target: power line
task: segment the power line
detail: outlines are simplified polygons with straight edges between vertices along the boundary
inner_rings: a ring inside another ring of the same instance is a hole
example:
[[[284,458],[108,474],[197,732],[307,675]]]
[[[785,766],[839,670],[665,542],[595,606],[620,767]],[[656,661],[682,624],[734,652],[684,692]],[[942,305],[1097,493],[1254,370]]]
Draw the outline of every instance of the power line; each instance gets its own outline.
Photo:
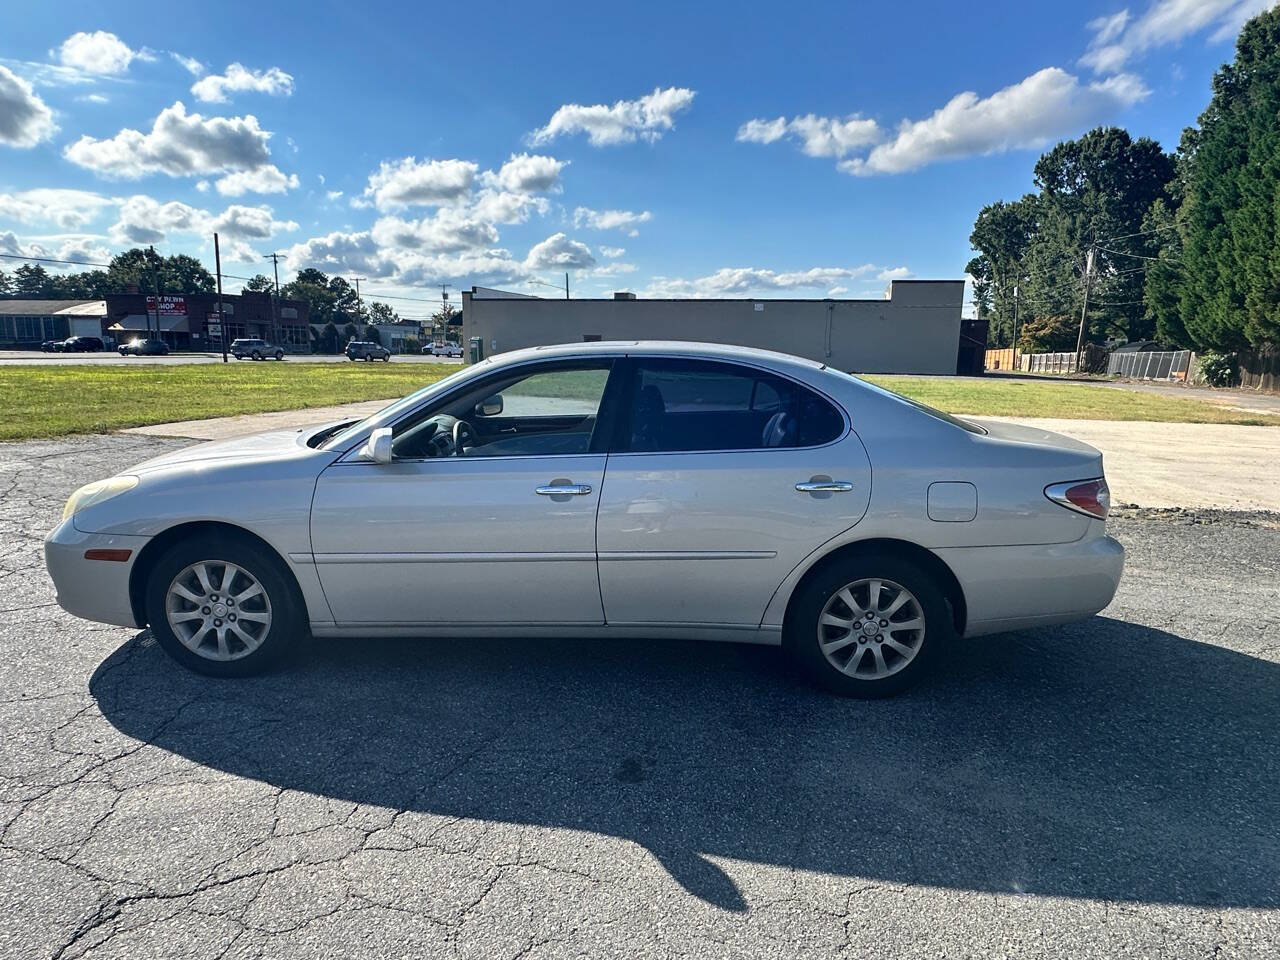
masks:
[[[75,260],[66,260],[51,258],[2,253],[0,257],[11,259],[71,265],[102,267],[110,267],[112,264]]]

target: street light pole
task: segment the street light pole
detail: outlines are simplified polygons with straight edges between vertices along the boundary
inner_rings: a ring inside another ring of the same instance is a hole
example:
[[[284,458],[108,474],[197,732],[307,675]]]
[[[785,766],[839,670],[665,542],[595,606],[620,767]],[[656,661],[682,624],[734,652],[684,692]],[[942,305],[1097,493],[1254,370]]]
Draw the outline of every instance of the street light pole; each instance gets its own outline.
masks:
[[[214,232],[214,238],[216,275],[217,279],[217,309],[220,340],[224,365],[228,362],[227,343],[223,305],[222,278],[220,264],[220,251],[218,234]]]

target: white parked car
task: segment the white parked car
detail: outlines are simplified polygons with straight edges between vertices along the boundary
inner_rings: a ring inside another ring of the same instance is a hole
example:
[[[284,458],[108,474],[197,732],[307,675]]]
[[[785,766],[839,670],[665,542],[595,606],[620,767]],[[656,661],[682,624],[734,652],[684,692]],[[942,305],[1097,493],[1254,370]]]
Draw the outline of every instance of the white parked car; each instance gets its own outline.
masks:
[[[542,636],[693,637],[783,645],[810,676],[839,693],[872,697],[899,692],[925,674],[946,645],[993,632],[1063,623],[1091,616],[1110,603],[1121,575],[1124,550],[1104,532],[1109,497],[1098,450],[1036,428],[959,420],[808,360],[751,349],[689,343],[591,343],[510,352],[467,367],[361,421],[205,444],[159,457],[76,491],[46,543],[46,560],[63,608],[89,620],[150,629],[173,658],[202,673],[240,675],[266,668],[307,633],[318,636]]]
[[[430,344],[422,348],[422,353],[435,356],[456,357],[462,357],[463,353],[462,347],[459,344],[451,342],[437,343]]]

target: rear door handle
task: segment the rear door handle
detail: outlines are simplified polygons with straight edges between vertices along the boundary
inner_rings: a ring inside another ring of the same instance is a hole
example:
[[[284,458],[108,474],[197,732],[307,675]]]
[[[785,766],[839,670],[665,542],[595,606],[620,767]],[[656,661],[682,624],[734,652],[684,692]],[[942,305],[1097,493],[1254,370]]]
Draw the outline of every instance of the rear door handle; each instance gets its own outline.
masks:
[[[796,491],[808,493],[822,493],[849,492],[854,489],[854,483],[845,481],[825,480],[811,480],[794,484]]]
[[[592,487],[588,484],[554,483],[535,488],[535,493],[541,496],[580,496],[592,494]]]

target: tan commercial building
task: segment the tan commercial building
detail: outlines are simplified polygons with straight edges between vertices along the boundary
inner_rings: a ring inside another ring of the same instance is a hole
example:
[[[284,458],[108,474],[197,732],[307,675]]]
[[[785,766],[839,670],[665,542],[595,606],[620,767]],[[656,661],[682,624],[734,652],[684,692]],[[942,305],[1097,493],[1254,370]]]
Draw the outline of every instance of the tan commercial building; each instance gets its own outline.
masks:
[[[680,340],[716,342],[770,349],[810,358],[849,372],[932,374],[981,373],[985,334],[979,338],[970,321],[962,321],[963,280],[894,280],[882,299],[638,299],[631,293],[617,293],[613,299],[545,299],[478,287],[463,292],[463,348],[479,340],[484,356],[532,346],[599,340]]]

